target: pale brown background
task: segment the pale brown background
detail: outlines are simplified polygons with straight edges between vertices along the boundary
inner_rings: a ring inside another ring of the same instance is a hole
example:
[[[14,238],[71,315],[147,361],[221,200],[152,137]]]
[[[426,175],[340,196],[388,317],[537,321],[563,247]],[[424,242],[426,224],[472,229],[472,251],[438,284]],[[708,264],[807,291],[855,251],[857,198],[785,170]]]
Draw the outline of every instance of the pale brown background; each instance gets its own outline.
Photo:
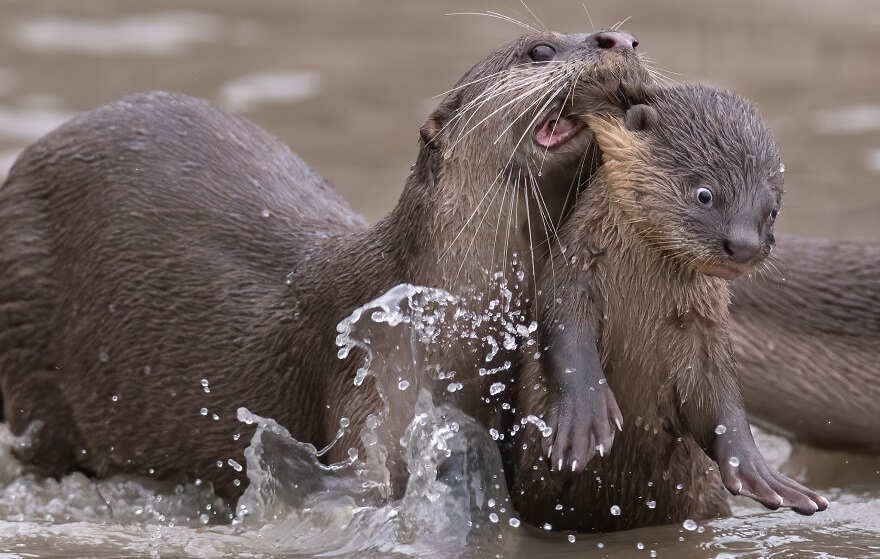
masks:
[[[565,32],[608,26],[629,17],[624,26],[641,40],[640,49],[679,81],[706,81],[731,87],[757,101],[780,141],[787,169],[787,196],[779,228],[802,233],[840,237],[880,238],[880,3],[870,0],[811,1],[793,0],[697,1],[693,0],[588,2],[588,12],[578,1],[534,1],[540,25],[519,2],[326,0],[319,2],[271,0],[121,0],[0,0],[0,169],[24,145],[64,117],[136,91],[167,88],[223,101],[222,87],[244,75],[260,72],[309,72],[318,89],[302,98],[260,103],[240,111],[279,136],[340,189],[357,209],[373,221],[391,209],[416,152],[417,130],[438,95],[446,90],[484,53],[524,31],[514,25],[486,17],[446,13],[497,10],[536,25]],[[826,114],[865,105],[867,114],[853,117],[862,130],[829,130],[827,122],[843,123],[842,115]]]

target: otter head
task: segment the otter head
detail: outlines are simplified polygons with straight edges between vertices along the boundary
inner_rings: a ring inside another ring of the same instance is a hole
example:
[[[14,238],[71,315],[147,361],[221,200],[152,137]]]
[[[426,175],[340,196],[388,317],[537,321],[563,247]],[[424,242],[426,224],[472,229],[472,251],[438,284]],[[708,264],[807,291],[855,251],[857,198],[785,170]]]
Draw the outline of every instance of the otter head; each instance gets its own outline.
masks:
[[[670,88],[655,88],[646,97],[646,103],[632,106],[622,120],[592,118],[591,124],[606,165],[606,175],[618,207],[650,246],[705,274],[730,279],[752,270],[766,258],[774,244],[773,227],[779,211],[783,192],[783,169],[779,152],[768,127],[753,104],[731,92],[700,85],[683,85]]]
[[[617,97],[608,95],[624,82],[647,82],[652,79],[636,52],[637,40],[622,31],[604,31],[590,34],[537,33],[520,38],[492,52],[470,70],[446,96],[421,129],[420,162],[431,161],[423,173],[455,193],[440,196],[443,215],[439,227],[459,227],[450,235],[466,246],[476,238],[477,232],[469,231],[454,217],[463,215],[474,229],[486,220],[495,235],[510,238],[511,233],[527,239],[531,246],[544,245],[574,199],[573,193],[600,164],[598,157],[589,157],[592,136],[582,115],[595,111],[616,112],[622,116],[625,108]],[[459,260],[467,257],[462,249],[444,252]]]

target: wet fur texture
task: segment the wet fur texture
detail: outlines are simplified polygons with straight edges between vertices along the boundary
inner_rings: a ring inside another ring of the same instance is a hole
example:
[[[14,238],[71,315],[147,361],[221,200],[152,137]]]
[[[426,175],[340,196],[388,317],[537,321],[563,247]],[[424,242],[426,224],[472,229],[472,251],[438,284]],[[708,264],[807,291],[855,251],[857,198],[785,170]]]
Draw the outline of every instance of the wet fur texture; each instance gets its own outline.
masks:
[[[880,337],[880,245],[876,242],[835,241],[789,235],[778,235],[772,270],[751,278],[741,278],[732,283],[731,330],[734,352],[738,362],[746,408],[755,423],[799,441],[818,446],[880,454]]]
[[[525,520],[562,530],[607,531],[730,514],[723,488],[749,495],[774,509],[783,504],[808,515],[828,505],[821,497],[769,468],[755,447],[744,412],[728,330],[728,282],[703,272],[745,268],[750,262],[727,263],[725,241],[750,234],[757,240],[753,260],[758,263],[773,245],[772,224],[783,192],[779,156],[766,126],[752,105],[733,94],[700,86],[681,86],[654,92],[643,105],[631,108],[625,119],[589,118],[605,163],[579,198],[574,212],[559,234],[566,252],[554,256],[570,265],[557,266],[555,279],[542,278],[542,288],[556,294],[542,316],[544,326],[551,329],[551,346],[567,337],[572,323],[578,335],[597,340],[603,370],[623,417],[623,431],[580,472],[556,457],[545,458],[541,437],[531,426],[520,431],[514,447],[519,452],[513,499]],[[560,397],[581,405],[581,394],[556,395],[538,363],[524,368],[519,413],[550,413]],[[603,371],[586,368],[577,360],[569,373],[586,377],[571,385],[585,387],[587,403],[603,390]],[[714,204],[708,207],[697,200],[698,189],[709,187],[714,193]],[[554,321],[559,321],[566,329],[553,332]],[[554,440],[553,454],[561,452]]]
[[[651,79],[633,51],[599,48],[596,36],[544,33],[521,38],[494,51],[465,75],[422,127],[418,158],[395,210],[370,228],[330,186],[276,139],[246,120],[201,100],[169,93],[139,94],[84,114],[46,136],[23,153],[0,190],[0,372],[5,417],[14,433],[29,435],[18,456],[39,472],[57,476],[76,468],[102,475],[135,473],[178,482],[198,479],[213,483],[218,494],[233,500],[246,486],[245,474],[225,465],[229,458],[240,462],[253,429],[236,421],[237,407],[277,420],[299,439],[322,447],[334,438],[344,417],[351,426],[324,458],[338,462],[360,445],[359,434],[367,416],[383,409],[371,378],[361,387],[354,386],[355,371],[364,361],[360,351],[341,361],[336,355],[336,324],[356,308],[401,282],[440,287],[459,295],[472,294],[477,306],[495,296],[490,280],[496,270],[512,275],[516,259],[526,274],[517,294],[534,292],[532,278],[542,269],[549,237],[566,214],[583,175],[591,174],[590,135],[585,132],[555,150],[542,149],[531,140],[536,124],[578,112],[615,108],[593,92],[626,78]],[[465,387],[452,398],[457,406],[487,423],[495,410],[483,404],[482,354],[465,347],[441,356]],[[555,58],[539,63],[528,59],[535,44],[553,45]],[[407,473],[397,456],[388,461],[398,494]],[[391,449],[406,425],[385,425]]]

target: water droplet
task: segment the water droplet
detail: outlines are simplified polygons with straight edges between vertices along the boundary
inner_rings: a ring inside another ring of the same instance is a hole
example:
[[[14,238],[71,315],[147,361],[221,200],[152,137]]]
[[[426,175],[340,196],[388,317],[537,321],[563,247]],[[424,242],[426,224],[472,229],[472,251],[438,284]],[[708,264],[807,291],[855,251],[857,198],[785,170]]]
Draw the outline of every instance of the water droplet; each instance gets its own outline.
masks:
[[[112,395],[111,398],[112,402],[117,402],[118,400],[118,396],[116,395]]]
[[[734,456],[728,459],[728,461],[730,465],[734,467],[738,467],[740,464],[740,460],[738,457]]]
[[[563,509],[563,505],[561,503],[557,503],[555,506],[555,510],[557,511],[561,511]]]
[[[211,415],[213,420],[218,421],[220,418],[218,414],[215,413]]]
[[[613,505],[610,507],[610,511],[613,516],[619,516],[621,513],[621,508],[617,505]]]
[[[489,391],[492,396],[496,395],[503,391],[506,387],[505,383],[500,382],[496,382],[491,385]]]
[[[499,518],[497,514],[493,512],[494,513],[490,513],[489,517],[490,521],[494,523],[498,523],[499,519]]]
[[[546,523],[542,526],[543,530],[548,531],[552,530],[552,526],[550,523]]]
[[[447,392],[453,393],[463,388],[463,384],[458,382],[452,382],[454,383],[450,383],[447,387]]]
[[[520,525],[520,520],[517,518],[510,518],[508,522],[511,527],[518,528]]]
[[[571,543],[575,543],[576,541],[576,536],[573,534],[569,534],[567,538],[570,544]]]
[[[684,486],[682,486],[684,485],[680,483],[675,486],[676,490],[682,490]]]
[[[654,551],[653,549],[649,551],[649,556],[653,558],[656,557],[657,557],[657,553],[655,549]]]
[[[597,548],[602,549],[606,546],[605,545],[603,542],[598,542],[597,544]]]
[[[489,431],[490,435],[494,441],[498,441],[500,437],[500,434],[497,429],[493,428],[490,428]]]
[[[646,505],[651,509],[655,509],[657,504],[656,501],[652,500],[651,501],[647,501]]]
[[[347,418],[343,417],[340,421],[340,426],[343,428],[348,428],[350,424],[350,420]]]
[[[784,164],[780,164],[779,168],[779,172],[782,173],[786,172],[785,171],[785,166]]]
[[[693,531],[697,529],[698,525],[694,520],[690,519],[686,519],[683,523],[682,525],[685,530],[689,531]]]
[[[238,485],[239,487],[241,483],[239,479],[235,479],[234,481],[233,479],[233,484],[237,487]]]
[[[269,210],[267,209],[263,209],[260,214],[262,218],[267,218],[271,215]]]
[[[236,461],[235,460],[231,458],[227,460],[227,464],[232,467],[235,471],[239,472],[243,471],[243,467]]]
[[[645,547],[643,542],[637,542],[636,546],[638,550],[643,550],[644,548]]]
[[[720,424],[715,428],[714,432],[718,435],[722,435],[722,434],[726,433],[727,429],[725,425],[721,424]]]
[[[406,390],[409,386],[410,385],[409,381],[405,380],[400,380],[398,384],[398,388],[402,391]]]
[[[237,433],[233,435],[233,440],[237,441],[239,440],[241,435],[238,433]]]
[[[203,408],[200,409],[200,414],[203,416],[207,416],[208,412],[208,409],[203,407]]]

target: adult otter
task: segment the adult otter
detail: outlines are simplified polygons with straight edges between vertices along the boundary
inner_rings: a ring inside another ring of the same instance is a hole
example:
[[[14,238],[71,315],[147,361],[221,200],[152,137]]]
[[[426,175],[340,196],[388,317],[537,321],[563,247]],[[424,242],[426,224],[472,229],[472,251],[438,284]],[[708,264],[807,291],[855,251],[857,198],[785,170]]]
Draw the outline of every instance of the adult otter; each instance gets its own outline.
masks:
[[[580,163],[592,140],[579,115],[605,100],[591,96],[592,87],[622,80],[649,81],[630,34],[607,31],[590,34],[541,33],[520,38],[492,52],[465,75],[423,125],[418,157],[396,209],[369,229],[340,196],[275,138],[247,121],[203,101],[168,93],[137,95],[84,114],[46,136],[22,153],[0,191],[0,368],[5,418],[15,434],[29,434],[19,456],[48,474],[59,475],[77,467],[101,475],[128,472],[176,481],[199,479],[212,483],[219,495],[234,499],[243,489],[242,454],[252,430],[235,420],[238,406],[277,420],[299,439],[321,447],[333,440],[344,417],[351,425],[325,458],[339,462],[355,447],[365,418],[383,407],[374,389],[352,384],[363,354],[336,359],[336,324],[355,308],[403,281],[490,300],[492,272],[525,272],[519,289],[529,294],[529,280],[543,265],[531,248],[545,244],[566,211],[570,193],[592,169]],[[460,408],[486,420],[478,371],[484,353],[464,347],[443,357],[465,387],[454,395]],[[397,479],[404,476],[401,464],[391,461]]]
[[[873,242],[833,241],[778,234],[773,266],[764,273],[732,282],[731,335],[740,374],[746,408],[754,422],[803,442],[819,446],[880,453],[880,314],[880,244]]]
[[[550,371],[549,377],[575,378],[547,385],[539,367],[526,367],[520,393],[520,414],[579,404],[582,392],[593,402],[615,398],[606,390],[598,360],[570,351],[577,339],[596,331],[601,364],[625,422],[609,454],[607,445],[583,472],[568,459],[594,440],[576,431],[566,439],[552,438],[551,459],[545,459],[541,435],[529,426],[518,434],[514,502],[525,520],[563,530],[606,531],[730,514],[723,488],[751,497],[771,508],[787,506],[804,515],[826,508],[826,500],[769,467],[754,444],[743,407],[728,331],[728,280],[750,270],[767,255],[774,242],[773,225],[783,193],[780,159],[767,127],[753,106],[734,94],[702,86],[680,86],[647,94],[647,105],[634,105],[624,120],[588,117],[605,164],[580,196],[573,213],[560,232],[560,243],[568,250],[556,259],[570,258],[571,265],[555,267],[555,278],[541,278],[545,290],[556,290],[541,323],[549,329],[550,345],[563,344],[571,360],[565,369]],[[586,412],[608,417],[610,405]],[[566,328],[553,329],[553,320]]]

